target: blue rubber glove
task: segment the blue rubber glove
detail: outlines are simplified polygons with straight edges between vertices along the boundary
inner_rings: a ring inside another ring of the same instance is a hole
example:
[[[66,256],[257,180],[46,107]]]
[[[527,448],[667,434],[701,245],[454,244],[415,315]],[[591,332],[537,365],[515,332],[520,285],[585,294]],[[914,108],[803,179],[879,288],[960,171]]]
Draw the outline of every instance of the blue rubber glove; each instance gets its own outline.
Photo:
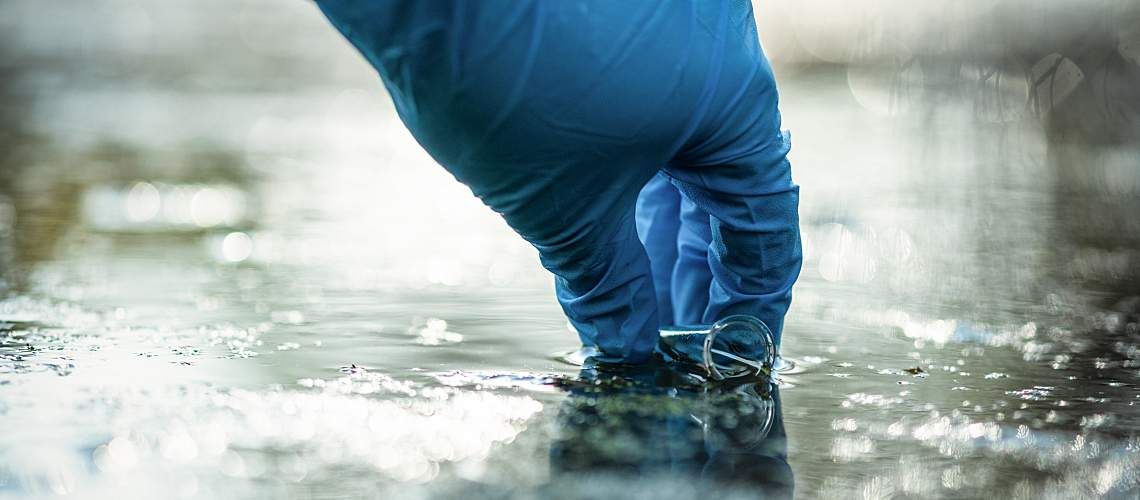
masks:
[[[661,321],[710,323],[729,314],[751,314],[766,322],[778,337],[801,261],[797,215],[798,189],[791,181],[787,135],[781,134],[775,81],[759,44],[750,2],[742,0],[661,1],[423,0],[317,0],[318,6],[379,72],[400,116],[422,147],[539,251],[542,264],[556,276],[556,296],[585,345],[598,348],[601,362],[640,363],[652,355]]]

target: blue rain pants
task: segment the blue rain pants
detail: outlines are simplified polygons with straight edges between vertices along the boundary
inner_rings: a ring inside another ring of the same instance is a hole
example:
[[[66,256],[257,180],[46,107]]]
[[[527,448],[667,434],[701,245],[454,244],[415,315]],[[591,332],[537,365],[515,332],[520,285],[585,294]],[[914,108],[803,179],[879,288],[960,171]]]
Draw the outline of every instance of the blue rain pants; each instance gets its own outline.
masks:
[[[379,72],[401,118],[418,142],[443,166],[539,251],[542,264],[555,275],[557,299],[585,345],[597,348],[600,362],[642,363],[653,353],[660,324],[708,324],[730,314],[750,314],[767,323],[778,339],[802,260],[797,214],[798,187],[792,182],[788,160],[789,136],[781,132],[775,81],[758,39],[749,0],[317,0],[320,9]]]

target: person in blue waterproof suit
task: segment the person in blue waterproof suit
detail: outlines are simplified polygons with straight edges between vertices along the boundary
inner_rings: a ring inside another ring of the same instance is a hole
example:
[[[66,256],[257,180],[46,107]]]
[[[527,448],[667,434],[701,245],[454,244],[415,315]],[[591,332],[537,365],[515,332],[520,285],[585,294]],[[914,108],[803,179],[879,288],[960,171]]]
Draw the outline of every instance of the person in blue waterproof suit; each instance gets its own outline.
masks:
[[[431,155],[538,250],[542,264],[556,276],[556,297],[585,346],[596,348],[595,362],[643,363],[653,354],[661,324],[709,324],[731,314],[749,314],[764,321],[778,340],[802,259],[798,223],[798,187],[791,181],[788,134],[782,132],[772,71],[761,49],[749,0],[662,1],[658,0],[316,0],[321,10],[378,71],[404,124]]]

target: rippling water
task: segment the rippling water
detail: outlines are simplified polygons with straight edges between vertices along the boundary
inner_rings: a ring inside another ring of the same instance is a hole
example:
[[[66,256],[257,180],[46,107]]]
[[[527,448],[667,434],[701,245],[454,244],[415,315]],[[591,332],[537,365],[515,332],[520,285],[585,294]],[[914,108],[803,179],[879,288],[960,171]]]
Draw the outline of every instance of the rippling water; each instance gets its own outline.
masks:
[[[940,497],[1026,498],[1133,497],[1140,492],[1140,295],[1135,217],[1140,192],[1134,143],[1086,144],[1020,108],[985,104],[1032,91],[1006,84],[958,92],[908,68],[893,79],[866,67],[778,65],[785,122],[796,138],[792,160],[803,192],[805,267],[784,332],[783,354],[797,363],[778,386],[695,387],[654,372],[617,380],[561,363],[557,355],[577,347],[533,251],[420,150],[396,119],[378,81],[307,3],[195,2],[194,7],[114,0],[84,4],[14,0],[0,5],[4,27],[0,185],[0,497],[187,498],[489,497],[660,498],[788,496],[835,498]],[[1062,81],[1053,98],[1082,99]],[[1072,80],[1070,67],[1054,57],[1051,68]]]

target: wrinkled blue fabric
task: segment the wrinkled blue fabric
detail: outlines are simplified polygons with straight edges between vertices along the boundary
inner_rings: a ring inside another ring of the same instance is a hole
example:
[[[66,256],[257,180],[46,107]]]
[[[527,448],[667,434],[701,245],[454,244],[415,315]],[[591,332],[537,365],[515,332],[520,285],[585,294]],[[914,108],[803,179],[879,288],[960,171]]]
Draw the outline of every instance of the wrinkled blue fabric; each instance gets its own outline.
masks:
[[[542,264],[555,275],[557,299],[585,345],[598,348],[602,361],[642,363],[654,350],[660,323],[708,324],[730,314],[752,314],[768,324],[778,339],[802,260],[797,218],[798,190],[790,175],[788,135],[781,133],[776,89],[771,69],[760,46],[749,0],[660,1],[656,0],[317,0],[322,11],[379,72],[401,118],[422,147],[539,251]]]

